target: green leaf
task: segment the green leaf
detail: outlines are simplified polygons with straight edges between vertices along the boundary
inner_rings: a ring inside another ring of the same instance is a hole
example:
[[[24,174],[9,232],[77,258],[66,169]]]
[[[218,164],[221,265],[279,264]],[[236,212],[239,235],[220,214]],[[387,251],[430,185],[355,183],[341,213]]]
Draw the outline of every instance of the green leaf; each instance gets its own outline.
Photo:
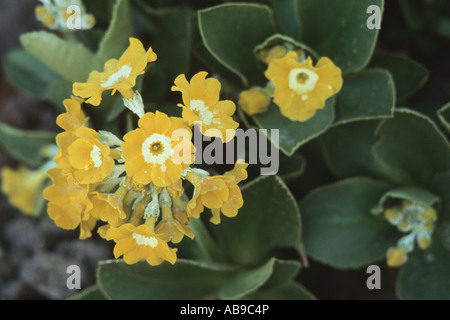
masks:
[[[278,172],[278,176],[283,179],[285,183],[288,183],[295,180],[303,174],[305,167],[305,160],[300,154],[295,154],[289,157],[284,154],[279,154],[280,167]]]
[[[429,72],[423,65],[402,55],[387,53],[375,53],[370,62],[369,67],[376,67],[386,69],[392,74],[395,83],[396,95],[397,99],[401,100],[406,98],[422,87],[429,77]]]
[[[76,294],[70,297],[69,300],[106,300],[105,296],[103,294],[98,285],[91,285],[93,286],[87,288]]]
[[[221,225],[211,226],[211,232],[216,238],[219,245],[232,263],[252,267],[257,266],[267,260],[271,251],[277,246],[294,246],[300,239],[301,226],[300,221],[300,214],[295,200],[283,181],[278,176],[262,176],[247,184],[241,189],[244,202],[243,207],[239,209],[238,215],[233,218],[222,217]]]
[[[228,68],[239,76],[245,86],[253,85],[263,81],[263,73],[253,53],[253,48],[257,45],[263,42],[266,38],[275,33],[275,29],[273,21],[273,14],[270,8],[262,5],[246,3],[231,3],[217,6],[198,11],[198,18],[200,33],[205,46],[215,58]]]
[[[54,81],[49,84],[47,91],[47,99],[53,103],[57,107],[60,112],[65,112],[65,108],[63,104],[63,100],[71,97],[72,93],[72,82],[65,80],[61,80],[57,81]]]
[[[132,25],[130,8],[128,0],[117,0],[114,5],[112,15],[109,26],[104,35],[101,41],[96,55],[98,56],[99,60],[105,62],[109,59],[113,58],[118,59],[127,48],[129,44],[129,39],[133,34],[133,25]]]
[[[414,300],[450,300],[450,274],[449,270],[450,262],[450,252],[443,247],[435,236],[432,241],[431,247],[426,250],[420,250],[416,249],[408,258],[407,262],[401,269],[398,278],[396,288],[397,294],[401,299]]]
[[[296,0],[295,4],[297,17],[300,22],[301,33],[299,40],[304,42],[316,50],[320,55],[329,57],[335,64],[341,68],[344,73],[353,72],[360,70],[366,66],[370,59],[375,45],[379,30],[367,28],[367,20],[370,16],[366,11],[369,6],[374,5],[378,6],[382,12],[384,8],[384,0],[342,0],[338,1],[332,0]]]
[[[253,292],[263,285],[270,277],[273,271],[275,259],[270,259],[269,261],[261,266],[254,269],[245,271],[240,273],[225,284],[221,289],[219,293],[220,298],[225,300],[240,299]]]
[[[450,102],[449,102],[437,111],[437,114],[440,121],[448,133],[450,133]]]
[[[300,29],[300,24],[297,16],[294,9],[294,4],[295,0],[271,0],[270,2],[273,9],[276,20],[280,29],[282,33],[298,40]]]
[[[326,163],[335,176],[342,178],[357,176],[368,176],[379,179],[400,183],[407,179],[399,175],[398,172],[393,171],[382,162],[378,161],[373,155],[372,148],[376,141],[375,131],[380,122],[377,120],[365,120],[332,127],[324,134],[319,139]]]
[[[211,298],[216,297],[218,290],[230,277],[233,274],[231,270],[223,268],[216,268],[210,265],[197,263],[192,261],[178,259],[174,266],[167,263],[157,266],[150,266],[145,260],[132,265],[128,265],[121,260],[109,260],[100,262],[97,277],[98,284],[103,293],[107,298],[117,300],[127,299],[132,300],[183,300],[187,299],[191,300]]]
[[[14,50],[5,55],[3,62],[3,69],[5,74],[8,79],[16,88],[40,99],[47,99],[47,89],[50,83],[55,80],[60,79],[60,76],[49,68],[48,67],[25,50]]]
[[[270,105],[267,112],[256,115],[252,117],[256,124],[262,129],[268,129],[269,138],[276,146],[277,144],[271,134],[271,130],[273,129],[278,131],[279,137],[278,146],[281,151],[287,155],[290,156],[301,146],[326,131],[333,121],[334,117],[334,98],[332,98],[327,100],[324,108],[317,111],[313,117],[305,122],[293,121],[282,115],[278,106],[273,103]]]
[[[335,123],[346,123],[352,121],[392,117],[395,104],[395,92],[394,83],[391,74],[385,70],[379,69],[368,69],[358,73],[345,76],[342,89],[338,94],[335,108],[336,116]]]
[[[380,198],[389,188],[389,184],[363,177],[355,177],[313,190],[299,204],[302,213],[303,229],[303,243],[307,253],[317,260],[339,268],[358,268],[382,259],[385,255],[387,249],[396,243],[398,235],[395,229],[384,219],[370,214],[370,209],[377,203]]]
[[[284,285],[283,286],[267,290],[258,291],[250,297],[250,299],[261,300],[314,300],[316,299],[312,293],[311,293],[301,285],[298,283],[291,281]]]
[[[425,116],[409,109],[398,109],[393,119],[385,119],[378,128],[376,134],[380,137],[378,142],[374,145],[373,150],[375,157],[382,162],[396,171],[400,172],[409,179],[410,182],[425,185],[429,183],[435,172],[450,170],[450,146],[445,137],[431,120]]]
[[[17,129],[6,124],[0,122],[0,143],[5,150],[11,155],[20,161],[31,166],[37,166],[41,164],[43,160],[41,153],[41,148],[50,144],[54,144],[56,134],[49,132],[41,132],[30,130]]]
[[[90,72],[98,69],[102,66],[101,63],[93,53],[80,43],[63,39],[52,33],[44,31],[37,31],[24,34],[20,38],[21,43],[26,50],[46,65],[69,81],[86,81]]]

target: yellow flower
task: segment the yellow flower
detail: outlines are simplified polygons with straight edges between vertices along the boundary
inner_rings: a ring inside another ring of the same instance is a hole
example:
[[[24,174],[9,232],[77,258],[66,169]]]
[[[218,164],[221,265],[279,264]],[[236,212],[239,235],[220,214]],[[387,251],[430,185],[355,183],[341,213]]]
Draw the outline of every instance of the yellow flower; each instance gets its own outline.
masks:
[[[247,178],[247,173],[246,169],[249,164],[238,162],[233,170],[222,175],[203,178],[193,177],[189,172],[185,177],[194,184],[195,188],[193,196],[187,205],[187,211],[188,215],[198,219],[205,206],[211,209],[213,215],[210,221],[215,224],[220,224],[220,212],[228,217],[233,217],[237,215],[238,209],[242,207],[243,203],[243,199],[240,189],[237,185],[239,182]]]
[[[291,120],[300,121],[305,121],[313,117],[317,110],[323,108],[327,99],[340,91],[343,82],[340,68],[336,67],[331,60],[326,57],[320,58],[314,68],[310,56],[303,62],[299,62],[297,53],[293,51],[289,51],[284,57],[272,60],[269,65],[265,75],[275,86],[275,91],[273,95],[274,101],[280,108],[282,114]]]
[[[128,176],[133,178],[137,183],[146,185],[151,182],[158,187],[162,187],[169,186],[181,178],[182,171],[188,167],[194,160],[194,147],[191,141],[191,130],[186,126],[181,118],[173,117],[169,117],[165,114],[158,111],[155,113],[146,113],[143,117],[139,119],[138,128],[128,133],[124,137],[125,142],[121,144],[125,165],[125,169]]]
[[[116,258],[123,256],[124,261],[128,264],[133,264],[143,259],[144,259],[151,265],[159,265],[165,260],[166,260],[173,264],[176,262],[176,249],[171,248],[151,230],[148,226],[144,224],[137,227],[130,223],[126,223],[117,228],[110,227],[106,232],[106,240],[114,240],[116,244],[113,251]]]
[[[407,257],[406,253],[398,248],[393,247],[395,248],[389,248],[387,252],[387,265],[391,267],[397,267],[401,266],[406,262],[407,258]]]
[[[36,170],[31,170],[21,165],[16,171],[8,167],[3,167],[1,171],[1,176],[2,180],[1,187],[1,191],[7,196],[10,203],[26,214],[32,214],[34,213],[41,189],[47,176],[45,170],[40,169]]]
[[[103,181],[112,171],[115,164],[113,159],[110,155],[110,148],[99,141],[98,133],[94,130],[86,127],[81,127],[75,131],[76,138],[67,149],[67,156],[71,166],[74,168],[73,173],[74,177],[79,183],[84,184],[95,183]]]
[[[84,98],[89,98],[86,102],[95,106],[99,105],[102,99],[102,93],[106,90],[112,90],[112,95],[118,90],[125,99],[132,99],[134,94],[132,89],[135,85],[137,76],[143,74],[148,63],[156,60],[157,58],[151,47],[146,52],[140,40],[133,38],[129,38],[130,44],[119,60],[115,59],[111,59],[106,62],[104,66],[104,72],[95,71],[91,72],[86,83],[75,82],[73,86],[73,93],[78,96]]]
[[[241,108],[244,112],[250,116],[256,114],[266,112],[270,103],[270,99],[263,89],[259,87],[254,87],[250,89],[245,90],[240,93],[238,102]]]
[[[62,175],[62,169],[58,168],[53,168],[47,171],[53,183],[53,184],[45,189],[43,193],[44,198],[49,201],[48,204],[48,212],[49,216],[60,228],[73,230],[83,223],[80,237],[82,238],[90,236],[90,232],[87,232],[89,227],[93,227],[91,217],[89,214],[93,207],[92,203],[88,196],[89,192],[89,186],[77,184],[70,178]]]
[[[189,126],[193,126],[197,122],[201,122],[201,133],[210,137],[219,137],[226,142],[230,141],[234,136],[235,130],[240,125],[231,118],[234,113],[236,108],[234,103],[229,100],[225,100],[219,101],[219,96],[221,88],[221,84],[217,79],[211,78],[206,79],[207,72],[199,72],[193,76],[189,84],[184,74],[178,76],[174,82],[176,86],[172,86],[172,91],[180,91],[182,95],[183,104],[177,105],[183,108],[182,115],[183,119],[187,122]]]
[[[66,113],[61,114],[57,117],[56,121],[57,125],[66,131],[74,131],[83,126],[86,126],[89,118],[85,116],[82,110],[81,105],[84,100],[73,97],[74,98],[64,100],[63,103],[66,110]]]
[[[91,193],[91,200],[93,204],[93,208],[91,212],[91,216],[106,222],[114,227],[118,226],[125,222],[127,218],[127,215],[123,207],[124,203],[123,202],[124,195],[121,191],[125,190],[120,188],[118,193],[103,193],[95,192]]]
[[[35,9],[35,14],[37,19],[41,21],[45,26],[51,28],[55,26],[56,20],[55,16],[48,10],[43,6],[37,6]]]
[[[172,207],[172,202],[170,207],[162,205],[161,212],[162,210],[162,220],[158,224],[155,231],[158,237],[167,242],[178,243],[186,236],[192,239],[195,238],[191,228],[185,224],[183,224],[173,216]]]

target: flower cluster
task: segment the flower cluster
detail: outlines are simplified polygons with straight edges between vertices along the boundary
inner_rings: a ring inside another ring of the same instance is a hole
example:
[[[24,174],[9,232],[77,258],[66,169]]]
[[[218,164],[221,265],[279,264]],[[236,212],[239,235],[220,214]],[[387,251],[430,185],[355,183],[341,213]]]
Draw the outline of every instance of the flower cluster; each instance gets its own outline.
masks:
[[[400,205],[384,210],[384,216],[389,222],[397,227],[400,232],[409,233],[404,236],[397,242],[397,246],[388,249],[387,254],[387,264],[394,267],[401,266],[406,262],[408,253],[413,252],[416,242],[420,249],[425,250],[431,245],[431,238],[434,228],[434,223],[437,218],[436,212],[434,208],[424,204],[408,200],[404,200]]]
[[[174,264],[177,258],[176,249],[169,246],[169,242],[177,244],[185,237],[194,238],[194,234],[189,224],[190,220],[199,218],[206,207],[212,210],[211,223],[220,223],[220,213],[228,217],[234,217],[243,203],[242,195],[238,183],[247,178],[247,164],[238,161],[233,170],[221,175],[210,176],[207,171],[193,167],[195,150],[191,141],[194,122],[201,124],[201,132],[215,137],[214,131],[235,130],[238,125],[232,118],[235,108],[233,101],[219,99],[221,86],[218,80],[206,77],[206,72],[199,72],[188,82],[184,74],[176,77],[172,90],[182,92],[182,118],[169,116],[162,112],[145,112],[141,96],[134,88],[137,76],[144,73],[148,63],[156,61],[157,57],[150,47],[147,51],[139,40],[130,37],[130,45],[120,58],[108,60],[105,64],[103,72],[92,71],[86,83],[73,83],[73,97],[64,101],[66,112],[58,116],[57,123],[64,131],[57,135],[56,140],[59,150],[54,159],[58,166],[47,171],[53,183],[44,190],[44,198],[48,200],[48,214],[58,226],[67,229],[80,228],[80,238],[90,237],[98,221],[105,222],[96,230],[103,238],[115,241],[114,254],[116,258],[122,256],[125,262],[131,264],[144,259],[151,265],[157,265],[166,260]],[[97,106],[101,104],[102,94],[105,90],[119,91],[126,106],[139,116],[138,127],[124,135],[122,139],[110,132],[94,130],[88,126],[89,120],[82,111],[82,102]],[[191,200],[185,192],[184,180],[191,183],[194,189]]]
[[[91,14],[86,13],[85,8],[81,0],[39,0],[43,4],[36,7],[35,12],[36,17],[47,27],[53,30],[66,31],[71,30],[68,26],[68,20],[73,14],[76,19],[79,19],[79,24],[76,28],[84,30],[92,28],[95,24],[95,17]],[[79,13],[75,11],[79,9]]]
[[[313,66],[313,61],[310,56],[306,56],[304,51],[285,45],[278,45],[269,49],[261,50],[259,54],[260,59],[269,66],[264,74],[269,81],[265,88],[257,87],[253,87],[240,93],[239,103],[244,112],[251,115],[267,111],[270,102],[270,98],[273,98],[273,102],[280,107],[281,114],[293,121],[306,121],[313,117],[317,110],[324,108],[326,100],[340,91],[343,81],[340,68],[336,67],[332,61],[326,57],[321,57]]]

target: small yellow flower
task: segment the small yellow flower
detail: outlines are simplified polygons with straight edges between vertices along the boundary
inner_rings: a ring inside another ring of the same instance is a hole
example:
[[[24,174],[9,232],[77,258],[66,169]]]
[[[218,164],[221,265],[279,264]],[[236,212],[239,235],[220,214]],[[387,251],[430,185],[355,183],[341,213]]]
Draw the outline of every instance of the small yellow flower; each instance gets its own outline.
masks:
[[[92,71],[86,83],[75,82],[73,86],[73,93],[77,96],[89,99],[85,101],[95,106],[99,105],[102,99],[102,93],[106,90],[112,90],[112,95],[118,90],[125,99],[132,99],[134,95],[133,87],[135,86],[137,76],[143,74],[148,63],[156,61],[157,57],[150,46],[147,52],[140,41],[134,38],[129,38],[130,44],[119,60],[115,59],[111,59],[106,62],[104,66],[104,72]]]
[[[270,98],[262,88],[258,87],[254,87],[247,90],[242,91],[239,96],[238,102],[241,108],[244,112],[250,116],[256,114],[266,112],[270,103]]]
[[[387,261],[387,265],[391,267],[397,267],[401,266],[406,262],[407,258],[407,257],[406,253],[398,248],[393,247],[395,248],[389,248],[387,252],[387,258],[386,256]]]
[[[41,21],[45,26],[49,28],[53,28],[56,22],[56,19],[54,15],[48,10],[43,6],[37,6],[35,9],[35,14],[37,19]]]
[[[82,110],[81,105],[84,100],[74,97],[70,99],[65,99],[63,102],[66,112],[59,115],[56,120],[57,125],[66,131],[74,131],[83,126],[86,126],[89,118],[85,116]]]
[[[167,242],[171,241],[173,243],[180,243],[184,236],[186,236],[192,239],[195,238],[191,228],[189,226],[181,224],[178,220],[174,219],[166,219],[168,220],[163,220],[159,222],[157,226],[155,231],[159,238]]]
[[[165,114],[158,111],[155,113],[146,113],[143,117],[139,119],[138,128],[128,133],[124,137],[125,142],[121,144],[125,165],[125,169],[128,176],[133,178],[135,182],[146,185],[151,182],[158,187],[163,187],[170,186],[181,178],[182,171],[188,167],[194,160],[194,147],[191,141],[191,130],[186,126],[181,118],[173,117],[169,117]]]
[[[246,169],[249,164],[238,162],[233,170],[222,175],[203,178],[193,177],[189,174],[185,177],[194,184],[195,188],[193,196],[187,205],[187,211],[188,215],[198,219],[205,207],[210,208],[213,215],[210,221],[215,224],[220,224],[220,212],[228,217],[233,217],[237,215],[238,209],[242,207],[243,203],[243,199],[240,189],[237,185],[239,182],[247,178],[247,173]]]
[[[114,193],[108,194],[96,192],[91,193],[91,200],[93,204],[93,208],[91,212],[91,216],[106,222],[114,227],[118,226],[122,224],[126,221],[127,215],[123,208],[123,199],[124,195],[120,193]]]
[[[116,258],[123,256],[124,261],[128,264],[133,264],[143,259],[145,259],[149,264],[154,266],[160,264],[165,260],[169,261],[173,265],[176,261],[176,250],[169,247],[166,242],[159,238],[148,226],[144,224],[137,227],[130,223],[126,223],[117,228],[111,227],[106,231],[106,240],[114,240],[116,244],[113,251]]]
[[[75,131],[76,138],[67,149],[67,156],[71,166],[74,168],[73,173],[74,177],[79,183],[84,184],[95,183],[103,181],[112,171],[115,165],[114,161],[110,155],[110,148],[99,141],[98,133],[94,130],[86,127],[81,127]]]
[[[8,167],[3,167],[1,171],[1,191],[7,196],[10,203],[24,213],[30,215],[34,213],[41,189],[46,178],[47,178],[45,170],[37,169],[39,170],[31,170],[21,165],[17,170],[12,169]]]
[[[189,83],[184,74],[180,75],[176,78],[172,87],[172,91],[180,91],[182,95],[183,104],[178,104],[178,106],[183,108],[182,115],[183,119],[187,122],[189,126],[193,126],[197,122],[201,122],[201,133],[210,137],[220,137],[223,141],[228,142],[234,137],[234,133],[239,124],[231,118],[234,113],[236,108],[234,103],[230,100],[219,100],[221,85],[217,79],[211,78],[206,79],[207,72],[199,72],[193,76]]]
[[[48,204],[48,213],[50,218],[61,228],[71,230],[76,228],[83,222],[82,227],[88,226],[88,230],[92,225],[92,220],[90,214],[89,214],[93,207],[92,203],[88,196],[89,192],[89,186],[77,184],[69,177],[63,176],[61,168],[53,168],[47,171],[53,183],[53,184],[45,189],[43,193],[44,198],[49,201]],[[86,228],[82,228],[82,238],[90,236],[90,232],[87,232]]]
[[[320,58],[314,68],[311,57],[309,57],[303,62],[299,62],[297,53],[293,51],[289,51],[283,58],[273,59],[269,65],[265,75],[275,86],[275,91],[273,95],[274,101],[280,108],[282,114],[291,120],[300,121],[305,121],[313,117],[317,110],[323,108],[327,99],[340,91],[343,82],[340,68],[336,67],[331,60],[326,57]]]

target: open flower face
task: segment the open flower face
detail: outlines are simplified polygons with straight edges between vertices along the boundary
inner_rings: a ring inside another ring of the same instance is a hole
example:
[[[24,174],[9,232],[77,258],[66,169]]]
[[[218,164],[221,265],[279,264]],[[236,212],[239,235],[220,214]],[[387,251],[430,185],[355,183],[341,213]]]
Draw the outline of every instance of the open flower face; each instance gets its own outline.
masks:
[[[183,104],[178,105],[183,108],[182,117],[192,127],[196,122],[201,123],[201,133],[207,136],[214,137],[221,137],[223,141],[228,142],[234,137],[234,133],[239,124],[231,118],[236,108],[234,103],[229,100],[219,101],[219,97],[221,88],[221,84],[217,79],[211,78],[206,79],[207,72],[200,72],[193,76],[189,83],[184,74],[178,76],[175,80],[175,86],[172,87],[172,91],[178,91],[182,92]],[[231,131],[227,135],[227,130]]]
[[[84,98],[89,98],[86,102],[96,106],[100,104],[103,91],[108,90],[112,90],[113,95],[117,90],[122,94],[125,99],[132,99],[134,94],[133,89],[137,76],[143,74],[148,63],[156,60],[157,58],[151,47],[146,52],[140,40],[133,38],[129,38],[130,44],[128,48],[119,59],[110,59],[105,63],[103,72],[94,71],[90,73],[89,77],[86,83],[75,82],[73,86],[73,93],[78,96]]]
[[[275,91],[273,95],[274,101],[280,108],[282,114],[291,120],[300,121],[305,121],[313,117],[317,110],[324,108],[326,99],[340,91],[343,82],[340,68],[335,66],[331,60],[325,57],[321,57],[314,68],[310,56],[303,62],[299,62],[297,53],[293,51],[289,51],[283,58],[273,59],[269,65],[265,75],[275,85]]]
[[[171,263],[174,264],[176,260],[176,250],[169,247],[166,242],[157,237],[153,231],[145,224],[137,227],[129,223],[127,223],[117,228],[110,227],[106,233],[106,240],[115,240],[114,254],[116,258],[123,256],[124,261],[128,264],[133,264],[143,259],[147,260],[150,265],[160,265],[165,259]]]
[[[125,161],[125,169],[128,176],[133,178],[137,183],[146,185],[151,182],[158,187],[165,187],[171,185],[181,178],[182,171],[188,167],[194,160],[194,147],[191,141],[191,130],[186,126],[181,118],[169,117],[165,114],[157,111],[156,113],[146,113],[138,122],[139,128],[127,133],[124,137],[124,143],[122,143],[122,150]]]

